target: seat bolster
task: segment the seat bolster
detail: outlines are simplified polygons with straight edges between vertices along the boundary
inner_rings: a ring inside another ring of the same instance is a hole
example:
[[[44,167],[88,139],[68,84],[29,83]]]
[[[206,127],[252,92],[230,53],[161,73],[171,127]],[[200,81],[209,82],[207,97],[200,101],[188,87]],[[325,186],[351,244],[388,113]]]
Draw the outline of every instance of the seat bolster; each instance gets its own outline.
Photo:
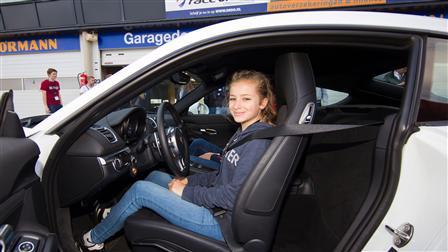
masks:
[[[215,240],[190,231],[184,229],[171,224],[161,217],[148,209],[142,209],[128,218],[125,224],[125,233],[127,238],[131,245],[133,250],[137,251],[139,247],[147,248],[150,247],[160,247],[170,251],[229,251],[229,250],[225,242]]]

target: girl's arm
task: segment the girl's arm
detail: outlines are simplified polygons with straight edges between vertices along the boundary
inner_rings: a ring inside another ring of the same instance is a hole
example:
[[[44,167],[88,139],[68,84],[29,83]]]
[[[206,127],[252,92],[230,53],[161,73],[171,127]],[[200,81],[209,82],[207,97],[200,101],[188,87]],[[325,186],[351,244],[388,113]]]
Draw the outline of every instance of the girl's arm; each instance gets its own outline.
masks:
[[[256,165],[270,144],[270,140],[259,139],[253,140],[239,147],[240,151],[238,153],[240,157],[230,182],[222,185],[216,185],[212,187],[208,187],[199,185],[194,186],[190,185],[186,186],[183,191],[182,198],[198,205],[210,208],[219,207],[226,209],[232,209],[236,198],[242,185],[249,174]]]
[[[192,175],[188,176],[188,185],[191,186],[207,186],[213,184],[216,179],[218,171],[212,171],[214,172],[199,173]]]

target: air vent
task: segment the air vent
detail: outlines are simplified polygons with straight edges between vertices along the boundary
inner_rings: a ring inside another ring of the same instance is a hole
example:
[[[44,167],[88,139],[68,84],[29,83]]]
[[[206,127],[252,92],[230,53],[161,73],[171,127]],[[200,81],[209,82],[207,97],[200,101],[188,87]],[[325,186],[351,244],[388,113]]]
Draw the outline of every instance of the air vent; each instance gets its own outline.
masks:
[[[113,132],[108,128],[104,127],[100,128],[94,128],[103,135],[110,143],[114,143],[117,142],[117,138]]]

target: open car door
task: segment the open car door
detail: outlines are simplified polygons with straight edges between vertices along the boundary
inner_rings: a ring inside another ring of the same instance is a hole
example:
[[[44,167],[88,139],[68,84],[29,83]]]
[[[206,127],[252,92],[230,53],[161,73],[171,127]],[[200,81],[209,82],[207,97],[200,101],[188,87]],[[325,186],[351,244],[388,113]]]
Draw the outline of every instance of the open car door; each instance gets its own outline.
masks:
[[[45,249],[56,250],[56,244],[53,237],[49,232],[47,226],[47,219],[45,211],[43,193],[39,177],[35,174],[35,165],[40,153],[39,149],[36,143],[31,140],[26,138],[20,121],[17,115],[14,111],[13,98],[13,92],[11,91],[2,94],[0,102],[0,251],[48,251]]]

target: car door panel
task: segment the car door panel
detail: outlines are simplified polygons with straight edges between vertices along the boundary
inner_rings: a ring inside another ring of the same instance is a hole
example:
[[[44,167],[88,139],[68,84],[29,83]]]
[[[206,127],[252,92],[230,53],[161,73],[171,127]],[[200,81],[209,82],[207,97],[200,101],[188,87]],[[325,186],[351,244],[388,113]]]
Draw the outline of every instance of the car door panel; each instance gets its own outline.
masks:
[[[390,250],[393,243],[393,237],[385,227],[387,225],[395,229],[404,224],[409,223],[415,227],[415,231],[411,241],[403,249],[410,251],[430,251],[428,250],[446,251],[447,237],[446,226],[447,220],[447,199],[446,195],[447,179],[447,161],[446,157],[448,150],[446,142],[446,138],[448,131],[448,126],[428,127],[420,127],[418,132],[411,135],[403,149],[402,158],[401,170],[407,172],[402,172],[400,176],[400,182],[393,202],[385,217],[363,250],[370,251]],[[403,209],[412,209],[412,211],[403,211]]]
[[[33,141],[26,138],[20,121],[17,115],[14,111],[13,96],[13,92],[10,91],[3,94],[0,101],[0,229],[3,233],[0,237],[1,251],[25,251],[21,248],[25,241],[29,246],[32,245],[35,249],[32,251],[57,251],[57,243],[54,234],[50,233],[48,226],[47,212],[45,206],[43,189],[40,180],[35,171],[35,166],[40,154],[40,150],[37,144]]]
[[[229,118],[223,115],[189,115],[182,118],[188,131],[189,138],[203,138],[210,142],[215,144],[223,148],[227,142],[234,133],[238,127],[238,125],[230,120]]]
[[[0,101],[0,134],[0,205],[15,193],[31,186],[34,182],[39,180],[34,171],[35,164],[39,156],[40,152],[39,148],[36,143],[31,140],[26,138],[20,121],[17,115],[14,111],[13,97],[13,93],[11,90],[3,94]]]
[[[0,137],[0,158],[1,156],[0,167],[0,203],[4,201],[14,192],[27,187],[27,185],[39,178],[35,175],[34,170],[35,163],[40,153],[36,143],[31,140],[24,138],[18,138]]]
[[[25,197],[25,192],[26,191],[22,190],[20,191],[15,193],[11,195],[5,200],[0,203],[0,223],[2,224],[9,223],[7,224],[12,224],[16,223],[19,216],[15,216],[20,213],[20,209],[23,205],[24,195]]]

